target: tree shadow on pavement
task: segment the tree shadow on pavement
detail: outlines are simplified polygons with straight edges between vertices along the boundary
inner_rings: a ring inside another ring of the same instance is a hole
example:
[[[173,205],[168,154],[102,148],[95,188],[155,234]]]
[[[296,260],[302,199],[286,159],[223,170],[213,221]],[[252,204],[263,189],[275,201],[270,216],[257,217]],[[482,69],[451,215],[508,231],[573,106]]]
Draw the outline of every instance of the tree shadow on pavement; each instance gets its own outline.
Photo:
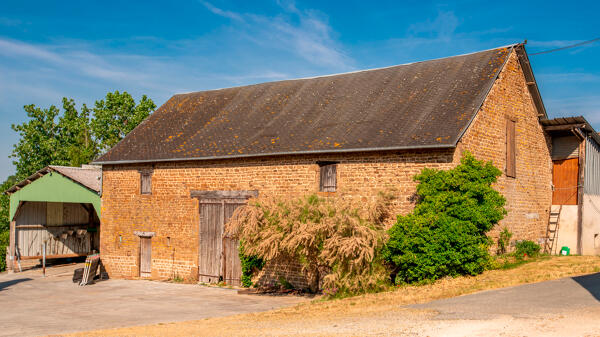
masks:
[[[4,290],[4,289],[16,284],[32,280],[31,278],[19,278],[21,279],[9,280],[11,281],[0,282],[0,291]]]
[[[600,273],[595,273],[595,274],[573,277],[572,279],[589,292],[596,300],[600,301]]]

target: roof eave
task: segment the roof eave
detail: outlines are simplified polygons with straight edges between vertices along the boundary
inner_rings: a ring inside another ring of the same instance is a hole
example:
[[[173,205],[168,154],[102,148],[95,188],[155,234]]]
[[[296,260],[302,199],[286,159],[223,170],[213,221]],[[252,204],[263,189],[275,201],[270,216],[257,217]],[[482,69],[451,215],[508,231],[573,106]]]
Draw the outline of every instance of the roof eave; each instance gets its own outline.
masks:
[[[518,59],[524,74],[528,90],[534,102],[534,104],[538,112],[538,117],[541,119],[547,119],[548,117],[545,106],[542,99],[529,59],[524,44],[519,44],[514,47],[517,53]]]
[[[99,193],[99,191],[93,189],[72,178],[61,173],[55,169],[50,166],[47,166],[37,171],[31,175],[27,178],[17,183],[2,193],[7,195],[11,195],[19,190],[45,175],[51,172],[55,172],[77,184],[87,189],[96,193]]]
[[[103,165],[118,165],[143,163],[164,162],[193,161],[221,160],[230,159],[265,157],[292,155],[328,154],[345,153],[370,152],[383,151],[397,151],[427,149],[442,149],[455,148],[456,144],[439,144],[434,145],[401,146],[393,147],[366,148],[352,149],[320,150],[313,151],[279,152],[275,153],[255,154],[246,154],[222,156],[193,157],[187,158],[173,158],[159,159],[137,160],[102,161],[95,161],[94,164]]]

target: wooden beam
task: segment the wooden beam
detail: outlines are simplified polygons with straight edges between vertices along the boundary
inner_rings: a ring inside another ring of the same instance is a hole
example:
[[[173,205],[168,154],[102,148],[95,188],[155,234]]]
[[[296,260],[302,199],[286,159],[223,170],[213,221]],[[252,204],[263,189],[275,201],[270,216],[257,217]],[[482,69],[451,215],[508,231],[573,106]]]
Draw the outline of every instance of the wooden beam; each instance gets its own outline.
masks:
[[[93,253],[87,253],[83,254],[71,253],[73,254],[68,254],[48,255],[47,254],[46,259],[70,258],[80,257],[84,257],[88,255],[91,255]],[[41,255],[37,256],[21,256],[20,259],[23,260],[30,260],[41,259],[44,257]]]
[[[577,254],[582,255],[583,248],[582,245],[583,215],[584,180],[585,178],[585,168],[586,146],[586,142],[582,141],[579,145],[579,170],[577,187],[577,209],[578,213],[577,222]]]
[[[61,227],[86,227],[89,225],[87,224],[73,224],[65,225],[67,224],[51,225],[33,224],[29,224],[27,225],[19,225],[15,227],[18,229],[40,229],[44,228]]]
[[[258,190],[244,190],[232,191],[228,190],[220,191],[201,191],[193,190],[189,193],[192,198],[207,199],[247,199],[258,196]]]
[[[585,128],[586,124],[566,124],[562,125],[553,125],[543,126],[544,131],[566,131],[570,130],[574,128]]]
[[[14,271],[16,244],[15,240],[16,238],[16,231],[15,226],[16,222],[11,220],[10,224],[9,231],[9,261],[6,261],[7,265],[9,271]]]
[[[21,214],[25,204],[28,201],[20,201],[18,205],[12,220],[16,220],[20,215]]]

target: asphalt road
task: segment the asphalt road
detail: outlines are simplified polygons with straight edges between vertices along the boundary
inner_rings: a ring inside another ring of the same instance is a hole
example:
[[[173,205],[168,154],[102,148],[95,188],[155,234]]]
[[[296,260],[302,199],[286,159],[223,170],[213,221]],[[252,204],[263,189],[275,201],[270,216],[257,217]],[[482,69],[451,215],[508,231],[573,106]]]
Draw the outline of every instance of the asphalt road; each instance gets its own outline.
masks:
[[[536,317],[541,314],[550,315],[557,315],[587,309],[595,309],[600,308],[600,273],[571,278],[567,278],[488,291],[416,305],[409,306],[410,308],[435,310],[438,314],[434,319],[468,319],[473,320],[492,319],[502,316],[510,316],[516,318],[529,318]]]

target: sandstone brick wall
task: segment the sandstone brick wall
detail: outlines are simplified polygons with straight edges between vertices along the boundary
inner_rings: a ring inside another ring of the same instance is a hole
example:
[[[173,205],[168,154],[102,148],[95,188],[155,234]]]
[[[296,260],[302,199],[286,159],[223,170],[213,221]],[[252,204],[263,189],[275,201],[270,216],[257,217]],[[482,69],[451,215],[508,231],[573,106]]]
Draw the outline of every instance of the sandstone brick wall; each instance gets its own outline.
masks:
[[[152,278],[197,277],[199,222],[198,200],[190,197],[191,190],[258,190],[261,195],[303,195],[318,192],[319,170],[316,161],[337,161],[338,192],[361,198],[373,198],[380,191],[389,187],[396,188],[398,198],[394,206],[394,212],[405,215],[414,208],[413,199],[416,185],[412,177],[426,167],[445,169],[453,167],[459,162],[462,151],[469,150],[478,158],[492,160],[499,168],[505,169],[505,117],[509,116],[517,119],[517,179],[501,177],[496,187],[507,196],[509,213],[501,225],[509,227],[515,234],[514,239],[537,239],[544,236],[550,199],[551,165],[549,151],[517,61],[513,53],[484,105],[456,149],[416,151],[372,152],[320,155],[304,155],[208,161],[160,163],[139,165],[107,165],[103,167],[102,221],[101,228],[101,257],[111,277],[137,277],[139,273],[139,239],[133,231],[155,232],[152,242]],[[153,168],[151,195],[140,195],[140,170]]]
[[[413,208],[412,198],[416,184],[411,178],[425,167],[448,168],[452,166],[453,150],[426,151],[292,156],[273,158],[242,159],[234,161],[212,161],[154,164],[152,179],[152,195],[140,195],[140,169],[152,167],[149,165],[139,165],[105,166],[103,170],[102,218],[101,231],[101,253],[103,262],[112,277],[137,277],[139,273],[139,239],[133,231],[155,232],[152,242],[152,276],[156,278],[191,277],[197,273],[199,222],[198,200],[190,197],[191,190],[258,190],[260,194],[283,195],[304,195],[318,192],[319,172],[317,161],[338,161],[338,180],[339,192],[362,198],[374,198],[378,192],[389,187],[397,187],[399,197],[394,206],[394,212],[405,214]]]
[[[489,234],[497,239],[499,231],[506,226],[514,233],[513,240],[529,239],[537,242],[545,238],[552,197],[551,185],[552,179],[551,140],[544,133],[538,121],[537,112],[528,90],[516,53],[513,51],[500,75],[476,117],[459,143],[455,155],[455,161],[459,161],[463,151],[468,150],[479,159],[492,160],[496,167],[504,171],[506,167],[506,122],[509,117],[516,121],[516,177],[512,178],[502,174],[495,187],[507,198],[506,208],[508,212],[504,220]]]

